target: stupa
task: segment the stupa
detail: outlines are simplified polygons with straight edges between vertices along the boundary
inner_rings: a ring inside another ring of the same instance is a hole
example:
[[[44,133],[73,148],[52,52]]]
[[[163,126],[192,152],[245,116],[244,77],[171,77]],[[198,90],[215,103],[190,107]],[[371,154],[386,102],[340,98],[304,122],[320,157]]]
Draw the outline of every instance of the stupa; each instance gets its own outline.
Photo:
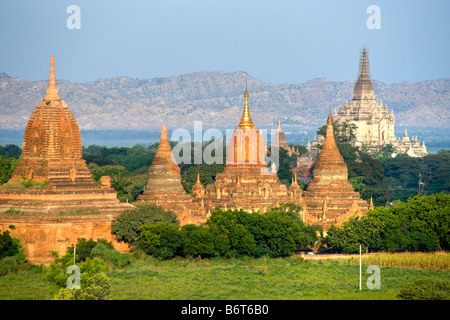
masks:
[[[315,163],[313,171],[313,178],[302,195],[306,204],[305,211],[305,223],[310,224],[320,224],[326,232],[331,224],[340,225],[343,220],[355,215],[361,215],[368,211],[369,205],[366,201],[360,198],[360,194],[354,191],[353,187],[348,179],[348,171],[347,166],[337,146],[334,135],[333,120],[330,112],[327,121],[327,131],[325,140],[323,146]]]
[[[173,156],[168,136],[167,128],[164,124],[161,131],[161,137],[159,145],[148,173],[149,179],[143,194],[138,197],[138,202],[148,202],[162,207],[166,210],[172,210],[176,215],[181,225],[192,223],[193,224],[199,224],[206,221],[207,218],[204,210],[202,210],[201,203],[193,201],[193,197],[186,193],[181,183],[180,170]]]
[[[109,241],[113,240],[110,227],[113,219],[132,205],[119,202],[115,189],[111,189],[109,177],[102,177],[100,184],[95,183],[81,153],[82,146],[80,132],[75,118],[67,104],[60,97],[56,83],[54,59],[53,54],[51,58],[49,82],[45,97],[38,104],[32,113],[25,130],[21,158],[10,180],[0,187],[0,229],[6,229],[11,225],[15,226],[14,233],[20,236],[25,244],[28,259],[32,261],[45,260],[49,258],[49,249],[63,253],[69,245],[76,242],[78,238],[103,238]],[[17,213],[5,215],[4,211]]]
[[[299,155],[299,152],[292,146],[291,148],[287,143],[287,142],[285,134],[281,127],[281,120],[280,122],[279,120],[277,129],[272,140],[271,148],[274,148],[285,149],[290,157],[293,154]]]

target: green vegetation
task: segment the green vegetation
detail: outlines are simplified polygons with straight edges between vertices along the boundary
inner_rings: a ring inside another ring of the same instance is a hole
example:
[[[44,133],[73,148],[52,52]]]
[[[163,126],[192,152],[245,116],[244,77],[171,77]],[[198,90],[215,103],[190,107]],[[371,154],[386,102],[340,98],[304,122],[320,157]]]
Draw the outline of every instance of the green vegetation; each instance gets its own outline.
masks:
[[[209,184],[214,184],[215,180],[215,176],[219,173],[223,172],[226,164],[209,164],[211,165],[204,164],[200,164],[202,165],[191,166],[186,169],[186,171],[181,174],[181,181],[182,185],[188,194],[192,194],[192,186],[196,183],[197,179],[197,174],[200,173],[200,181],[205,188]]]
[[[2,145],[0,145],[0,156],[2,156],[5,158],[12,158],[10,157],[17,159],[21,156],[22,151],[20,147],[14,144],[8,144],[4,146]]]
[[[23,177],[19,180],[11,180],[6,184],[2,185],[2,188],[13,189],[44,189],[48,186],[48,181],[33,181],[30,179],[25,178],[27,177]]]
[[[122,269],[103,271],[110,280],[110,293],[106,298],[112,300],[157,300],[161,299],[178,300],[233,300],[326,299],[359,300],[396,300],[401,290],[410,283],[422,279],[442,281],[448,279],[449,271],[398,267],[381,267],[381,289],[371,290],[364,285],[368,275],[363,272],[363,288],[359,292],[359,267],[345,260],[307,261],[298,256],[279,258],[262,257],[258,258],[245,257],[238,259],[215,258],[207,259],[193,259],[177,258],[169,260],[156,259],[136,251],[131,258],[131,263]],[[11,272],[0,277],[0,299],[53,299],[61,288],[54,283],[41,280],[41,273],[38,268],[32,271]],[[363,271],[369,266],[364,263]]]
[[[19,161],[17,158],[11,157],[6,157],[2,155],[0,155],[0,184],[3,184],[9,181],[12,175],[12,174],[16,167]]]
[[[385,177],[382,184],[387,186],[391,195],[391,199],[405,201],[410,197],[419,194],[429,195],[443,191],[447,193],[450,191],[450,150],[442,150],[434,154],[430,154],[421,158],[413,158],[406,155],[398,155],[383,164]],[[419,184],[422,181],[421,189],[419,193]]]
[[[4,230],[6,231],[0,232],[0,260],[6,257],[20,256],[21,259],[24,258],[23,253],[23,249],[19,239],[11,236],[9,230]]]
[[[48,267],[30,265],[13,257],[17,257],[17,251],[10,252],[8,256],[0,260],[0,299],[56,299],[73,300],[96,299],[177,299],[190,300],[203,299],[207,300],[286,299],[391,299],[449,299],[448,276],[449,253],[413,254],[409,253],[393,254],[384,253],[363,255],[363,268],[375,263],[382,268],[380,289],[370,290],[364,286],[359,292],[359,259],[343,260],[308,261],[297,255],[273,258],[265,254],[257,258],[244,255],[238,259],[234,258],[213,257],[206,259],[194,254],[198,258],[187,258],[177,257],[167,260],[150,256],[135,247],[133,254],[120,253],[113,250],[111,244],[103,240],[78,239],[75,260],[81,271],[81,289],[69,290],[66,286],[69,275],[65,271],[74,262],[73,250],[74,246],[69,247],[66,254],[60,258],[53,252],[54,260]],[[205,229],[192,226],[185,226],[184,232],[178,233],[177,239],[184,243],[186,235],[192,242],[193,246],[184,246],[188,250],[208,250],[208,247],[199,247],[196,243],[209,244]],[[159,227],[153,233],[163,234],[162,230],[170,230],[167,234],[176,235],[173,231],[178,230],[174,224],[166,222],[147,226]],[[218,226],[233,225],[223,217],[215,217],[222,221]],[[176,243],[173,239],[165,239],[169,242]],[[12,244],[7,233],[8,243]],[[225,216],[233,213],[225,212]]]
[[[148,225],[163,222],[167,222],[178,226],[179,223],[176,216],[173,212],[152,204],[144,203],[136,203],[135,208],[129,209],[123,212],[112,225],[112,231],[116,236],[117,240],[126,242],[132,245],[134,245],[141,233],[141,228],[144,224]]]
[[[107,175],[111,177],[111,186],[117,191],[119,200],[123,202],[132,202],[136,201],[138,195],[142,194],[147,183],[148,179],[148,169],[152,161],[158,145],[157,143],[149,147],[145,147],[141,145],[137,145],[130,148],[126,147],[116,147],[108,148],[104,146],[92,145],[83,149],[83,156],[93,176],[94,180],[98,181],[103,176]]]
[[[123,267],[130,263],[130,255],[114,251],[112,244],[100,239],[96,241],[82,238],[77,240],[76,249],[76,254],[74,258],[74,246],[68,247],[66,254],[60,258],[56,252],[52,252],[54,260],[48,268],[44,268],[42,272],[42,280],[58,286],[59,290],[53,298],[55,300],[103,300],[107,298],[111,290],[111,285],[110,280],[105,273],[112,268]],[[67,289],[67,282],[70,276],[66,271],[76,261],[80,270],[80,289]]]
[[[305,226],[299,216],[301,208],[292,204],[284,204],[265,213],[248,213],[242,210],[230,210],[224,211],[217,208],[213,210],[207,222],[203,226],[185,225],[180,229],[174,224],[167,222],[162,222],[154,224],[145,224],[140,228],[141,232],[138,236],[136,242],[138,247],[148,254],[163,259],[168,259],[178,256],[195,256],[203,258],[214,257],[238,257],[247,256],[258,257],[262,256],[279,257],[292,255],[297,248],[311,246],[318,240],[317,233],[321,229],[316,226]]]
[[[401,153],[392,159],[394,148],[390,145],[385,146],[378,152],[369,154],[364,146],[362,148],[354,147],[349,143],[354,135],[355,128],[338,122],[334,122],[335,136],[338,147],[348,167],[349,179],[356,191],[360,192],[362,198],[368,200],[372,197],[376,206],[383,206],[395,200],[405,201],[409,198],[419,194],[429,195],[443,191],[447,193],[450,191],[450,151],[442,150],[435,154],[430,154],[421,158],[414,158]],[[326,126],[322,126],[317,133],[326,137]]]
[[[344,252],[358,252],[360,244],[364,250],[378,251],[382,250],[393,251],[425,251],[450,250],[450,195],[441,193],[436,195],[426,196],[417,196],[390,208],[380,207],[370,211],[365,215],[359,218],[353,218],[345,221],[341,227],[331,226],[324,241],[330,248]]]
[[[398,297],[405,300],[450,300],[450,281],[446,280],[419,279],[415,281],[404,286],[400,291]]]
[[[86,284],[83,288],[79,289],[75,289],[61,288],[58,293],[54,296],[53,300],[106,300],[109,295],[111,291],[111,282],[109,278],[103,273],[98,273],[88,277]]]
[[[10,208],[7,210],[3,212],[3,214],[10,215],[18,215],[22,214],[22,211],[15,209],[11,207],[12,208]]]
[[[65,216],[82,215],[95,215],[102,214],[99,212],[94,212],[83,210],[78,210],[76,211],[64,211],[59,213],[60,216]]]

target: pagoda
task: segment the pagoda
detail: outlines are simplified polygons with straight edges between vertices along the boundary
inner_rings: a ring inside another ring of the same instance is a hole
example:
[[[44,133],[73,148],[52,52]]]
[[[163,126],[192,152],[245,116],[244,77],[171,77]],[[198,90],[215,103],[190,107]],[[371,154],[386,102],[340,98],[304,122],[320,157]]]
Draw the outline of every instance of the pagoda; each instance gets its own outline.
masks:
[[[335,111],[334,116],[334,120],[340,122],[349,122],[356,125],[354,145],[360,146],[364,145],[368,146],[370,151],[378,151],[384,146],[389,144],[393,146],[397,153],[407,154],[413,157],[422,157],[428,154],[424,143],[421,145],[417,138],[412,141],[408,139],[401,140],[396,138],[394,133],[395,125],[395,116],[393,110],[389,111],[387,105],[383,105],[382,101],[376,101],[374,91],[374,87],[370,76],[368,51],[365,48],[361,51],[358,76],[354,86],[352,100],[349,104],[346,100],[344,107],[339,106],[339,111]]]
[[[267,148],[263,136],[253,123],[250,115],[248,99],[249,95],[247,85],[244,94],[244,108],[240,123],[234,131],[227,147],[227,161],[223,172],[217,174],[215,184],[206,186],[206,195],[205,204],[210,210],[217,207],[224,209],[242,209],[249,212],[264,212],[276,206],[280,203],[292,202],[297,204],[301,204],[301,188],[292,193],[285,185],[281,184],[277,175],[274,164],[269,169],[265,160],[265,156]]]
[[[299,157],[299,152],[295,150],[294,146],[291,147],[287,144],[286,137],[284,132],[281,127],[281,123],[279,120],[277,129],[272,140],[271,148],[275,148],[287,150],[288,156],[293,156],[291,155],[295,154]]]
[[[172,210],[176,215],[181,225],[192,223],[199,224],[206,221],[206,213],[201,203],[194,201],[194,198],[186,193],[181,183],[180,170],[173,156],[168,136],[167,128],[164,124],[162,128],[160,142],[152,163],[149,169],[148,175],[149,179],[143,194],[138,197],[138,202],[145,202],[154,204],[162,207],[166,210]]]
[[[343,220],[356,215],[361,215],[368,211],[369,205],[366,201],[360,198],[360,194],[354,191],[353,187],[348,179],[348,171],[347,166],[337,146],[334,135],[333,120],[331,110],[327,120],[327,126],[326,137],[322,148],[315,163],[313,171],[313,178],[302,195],[306,204],[304,221],[308,224],[320,224],[326,232],[331,224],[340,225]]]
[[[63,253],[70,244],[76,243],[77,238],[103,238],[109,241],[114,240],[111,234],[111,222],[121,213],[132,205],[120,202],[115,191],[110,185],[110,177],[102,177],[99,184],[94,181],[81,153],[82,144],[79,128],[75,118],[67,104],[60,97],[56,83],[54,59],[53,54],[51,58],[49,82],[45,97],[41,100],[33,111],[25,129],[21,158],[9,181],[0,187],[0,229],[6,229],[11,225],[15,226],[13,233],[21,237],[29,260],[38,262],[50,259],[49,250]],[[17,214],[5,214],[5,211]]]
[[[41,100],[33,111],[25,129],[22,150],[22,156],[9,181],[0,188],[0,212],[12,207],[25,213],[57,213],[71,211],[79,211],[119,213],[131,205],[120,203],[115,190],[111,187],[109,177],[102,177],[100,185],[94,181],[82,155],[82,145],[79,127],[75,118],[65,101],[60,98],[56,84],[54,58],[52,54],[51,58],[49,82],[45,97]]]

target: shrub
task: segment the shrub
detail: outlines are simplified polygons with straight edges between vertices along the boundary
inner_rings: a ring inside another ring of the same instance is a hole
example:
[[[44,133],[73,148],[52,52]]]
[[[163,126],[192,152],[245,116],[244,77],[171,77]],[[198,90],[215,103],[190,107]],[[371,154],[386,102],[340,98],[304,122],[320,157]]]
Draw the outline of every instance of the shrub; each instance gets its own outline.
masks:
[[[3,259],[5,257],[15,256],[21,252],[22,246],[19,238],[12,237],[10,234],[9,230],[6,230],[2,233],[0,233],[0,259]]]
[[[399,298],[407,300],[450,300],[450,281],[444,280],[420,279],[403,287],[398,295]]]
[[[165,210],[161,207],[146,203],[138,203],[134,209],[129,209],[119,216],[112,226],[112,231],[116,236],[118,241],[123,241],[131,244],[135,243],[139,236],[141,231],[141,227],[145,224],[155,224],[159,222],[168,222],[178,226],[177,216],[171,210]]]
[[[362,217],[345,221],[341,227],[331,226],[324,242],[331,248],[345,252],[357,252],[360,244],[365,248],[369,248],[373,251],[385,250],[390,251],[425,251],[446,250],[450,249],[450,195],[441,193],[428,196],[417,196],[410,199],[405,203],[401,202],[392,208],[379,207],[372,210]]]
[[[103,273],[99,273],[93,275],[88,278],[87,283],[85,288],[75,289],[61,288],[57,294],[53,298],[53,300],[105,300],[111,291],[111,286],[110,279]]]
[[[77,242],[76,259],[75,259],[79,264],[81,275],[81,286],[85,287],[90,276],[101,272],[105,272],[109,269],[105,261],[94,256],[95,251],[94,249],[98,246],[102,247],[103,251],[108,250],[114,251],[112,244],[103,239],[99,239],[95,241],[91,239],[87,240],[84,238],[79,238]],[[67,252],[61,257],[59,257],[58,253],[54,251],[50,252],[54,259],[44,271],[43,280],[54,283],[61,287],[65,287],[67,284],[67,280],[70,275],[66,273],[68,267],[74,263],[74,258],[73,251],[74,246],[72,246],[67,248]],[[109,255],[113,255],[110,251]]]
[[[182,238],[177,226],[168,222],[162,222],[155,224],[144,224],[141,228],[141,233],[138,239],[138,246],[148,254],[163,259],[169,259],[180,253],[182,244]]]
[[[190,224],[191,225],[186,225],[181,228],[181,234],[183,241],[183,254],[186,256],[194,256],[209,257],[213,256],[220,255],[220,252],[215,250],[214,242],[214,238],[212,234],[208,229]]]
[[[93,249],[95,248],[97,244],[101,243],[102,244],[107,248],[113,250],[113,246],[111,242],[108,242],[104,239],[97,239],[96,241],[91,238],[92,239],[87,240],[84,238],[79,238],[77,239],[76,250],[76,260],[77,262],[81,262],[86,260],[86,258],[91,257]],[[73,246],[67,248],[67,252],[69,253],[73,253],[74,251],[74,245],[71,245]]]
[[[229,251],[225,254],[231,256],[248,255],[258,257],[264,255],[275,257],[292,255],[298,247],[305,247],[313,244],[317,239],[316,231],[320,231],[320,227],[314,226],[305,226],[299,216],[302,209],[296,205],[290,204],[283,204],[278,207],[274,208],[267,212],[262,214],[258,213],[247,213],[242,210],[233,210],[223,211],[219,209],[214,209],[206,225],[216,236],[220,235],[228,240]]]
[[[130,254],[118,252],[111,248],[106,245],[102,242],[98,242],[95,246],[91,251],[91,256],[100,258],[107,262],[111,263],[115,266],[121,268],[129,264],[130,262]]]

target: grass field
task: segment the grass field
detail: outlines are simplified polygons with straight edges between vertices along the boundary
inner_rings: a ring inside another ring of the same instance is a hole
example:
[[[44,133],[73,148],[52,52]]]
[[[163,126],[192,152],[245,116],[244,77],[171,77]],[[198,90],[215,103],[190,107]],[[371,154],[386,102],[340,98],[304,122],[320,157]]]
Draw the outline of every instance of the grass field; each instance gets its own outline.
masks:
[[[369,290],[365,284],[370,274],[366,273],[367,266],[374,263],[370,261],[363,266],[362,273],[363,289],[359,291],[359,265],[353,260],[306,261],[298,257],[278,258],[204,259],[176,259],[165,261],[159,261],[150,257],[135,260],[123,270],[114,270],[107,273],[112,285],[112,292],[109,298],[113,300],[161,300],[272,300],[295,299],[316,299],[375,300],[396,299],[401,287],[408,283],[422,278],[437,279],[450,279],[449,269],[440,270],[418,267],[381,266],[381,288],[377,290]],[[13,299],[51,299],[58,289],[55,285],[51,285],[43,281],[39,272],[30,270],[10,273],[0,277],[0,300]],[[450,254],[443,254],[438,257],[448,260]]]

